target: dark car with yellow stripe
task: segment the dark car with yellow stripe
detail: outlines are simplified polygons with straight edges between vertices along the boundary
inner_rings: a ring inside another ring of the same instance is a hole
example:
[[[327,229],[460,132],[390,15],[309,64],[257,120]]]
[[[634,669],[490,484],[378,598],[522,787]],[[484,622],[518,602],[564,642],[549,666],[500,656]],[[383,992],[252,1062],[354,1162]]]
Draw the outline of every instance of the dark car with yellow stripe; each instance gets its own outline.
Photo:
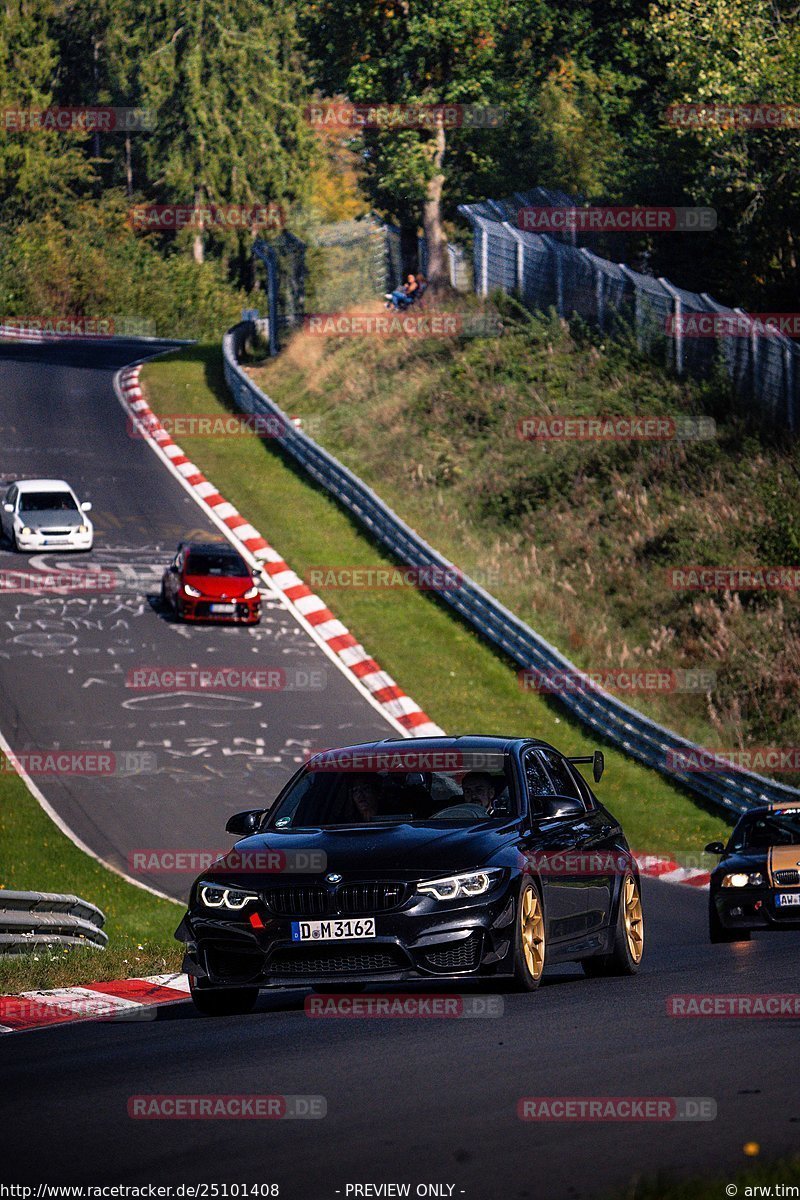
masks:
[[[713,842],[706,846],[707,852],[721,855],[720,862],[711,874],[709,904],[709,930],[712,943],[747,941],[753,930],[800,930],[800,805],[775,804],[753,808],[740,818],[727,843]]]

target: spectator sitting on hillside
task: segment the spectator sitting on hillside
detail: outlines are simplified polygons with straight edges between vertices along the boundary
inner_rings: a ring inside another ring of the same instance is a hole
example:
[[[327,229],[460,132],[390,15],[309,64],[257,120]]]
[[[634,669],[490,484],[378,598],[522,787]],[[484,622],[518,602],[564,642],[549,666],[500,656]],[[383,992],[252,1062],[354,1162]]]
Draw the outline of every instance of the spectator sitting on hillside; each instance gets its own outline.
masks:
[[[402,286],[391,293],[385,294],[387,302],[385,308],[393,307],[397,310],[401,310],[410,306],[416,298],[416,294],[419,289],[419,285],[416,278],[413,274],[409,274],[406,281]]]

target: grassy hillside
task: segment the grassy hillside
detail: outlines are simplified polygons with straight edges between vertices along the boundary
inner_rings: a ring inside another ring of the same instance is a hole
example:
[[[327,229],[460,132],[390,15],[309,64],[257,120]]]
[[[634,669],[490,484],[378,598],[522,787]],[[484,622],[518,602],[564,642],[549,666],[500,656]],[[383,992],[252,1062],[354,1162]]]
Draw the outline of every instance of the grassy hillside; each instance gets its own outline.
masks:
[[[794,592],[708,592],[672,590],[669,571],[689,565],[788,566],[800,563],[800,457],[749,434],[722,384],[678,381],[625,345],[606,344],[559,321],[515,316],[505,319],[505,336],[476,339],[321,338],[298,333],[282,355],[251,373],[286,411],[307,418],[317,438],[372,485],[416,529],[586,670],[646,667],[713,671],[714,686],[698,694],[623,695],[635,706],[708,747],[797,745],[800,732],[800,602]],[[713,416],[717,435],[707,440],[646,442],[524,441],[517,434],[518,422],[532,416],[602,414]]]

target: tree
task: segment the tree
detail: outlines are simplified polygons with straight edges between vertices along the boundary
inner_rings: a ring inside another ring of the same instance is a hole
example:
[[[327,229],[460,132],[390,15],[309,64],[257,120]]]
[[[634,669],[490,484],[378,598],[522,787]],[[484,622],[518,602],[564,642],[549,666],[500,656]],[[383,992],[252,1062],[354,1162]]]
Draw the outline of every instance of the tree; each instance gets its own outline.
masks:
[[[156,111],[157,127],[143,142],[150,183],[160,199],[202,207],[224,203],[251,204],[272,202],[289,207],[304,198],[314,145],[301,111],[306,88],[292,10],[270,0],[160,0],[147,11],[147,50],[141,61],[143,103]],[[192,246],[195,261],[202,262],[209,239],[241,251],[248,233],[224,235],[201,227],[193,231]]]
[[[495,80],[496,50],[507,0],[338,0],[311,0],[300,19],[316,69],[316,81],[326,96],[345,94],[351,102],[429,106],[491,104],[498,88]],[[443,222],[443,206],[452,149],[459,153],[465,138],[482,139],[481,129],[462,129],[452,134],[445,119],[424,128],[383,128],[364,130],[365,183],[375,204],[404,224],[421,222],[427,239],[429,280],[434,289],[444,281],[446,240]]]
[[[87,135],[81,131],[23,127],[29,124],[29,113],[48,110],[54,101],[54,86],[58,65],[58,47],[49,29],[54,7],[48,0],[5,0],[3,21],[0,25],[0,113],[4,114],[0,132],[0,208],[3,224],[10,228],[24,216],[35,217],[46,212],[57,214],[70,204],[76,192],[93,180],[93,170],[82,151]]]
[[[716,272],[730,303],[793,304],[796,293],[800,229],[800,174],[797,169],[800,135],[798,128],[751,129],[714,123],[671,130],[673,161],[680,155],[683,182],[699,202],[717,208],[719,231],[715,239]],[[669,103],[735,105],[757,102],[800,106],[800,51],[796,7],[778,0],[661,0],[652,6],[646,34],[646,49],[651,60],[663,63],[662,83],[656,94],[662,116]]]

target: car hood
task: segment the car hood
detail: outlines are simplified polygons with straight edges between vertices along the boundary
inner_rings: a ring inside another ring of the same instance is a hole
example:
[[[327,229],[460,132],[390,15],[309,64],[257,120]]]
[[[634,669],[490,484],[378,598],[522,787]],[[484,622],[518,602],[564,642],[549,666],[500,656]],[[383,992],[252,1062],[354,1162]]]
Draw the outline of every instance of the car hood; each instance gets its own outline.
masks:
[[[253,585],[252,579],[247,577],[232,577],[202,576],[187,574],[184,578],[185,583],[189,584],[206,596],[217,598],[241,598]]]
[[[434,823],[343,827],[335,830],[301,830],[289,833],[274,831],[240,840],[232,850],[243,856],[243,866],[251,854],[256,865],[270,853],[283,852],[288,873],[295,855],[307,855],[312,863],[318,863],[324,854],[323,871],[341,874],[344,879],[384,877],[414,879],[482,866],[500,850],[514,845],[518,837],[517,824],[505,822],[493,827],[486,822],[471,827],[445,828]],[[229,875],[222,860],[210,869],[213,879],[242,879],[246,875],[251,885],[255,876],[273,884],[280,881],[281,871],[264,872],[236,869]],[[308,874],[310,882],[316,875]]]
[[[79,512],[59,510],[43,510],[28,513],[24,512],[18,514],[20,521],[25,525],[31,528],[76,528],[83,524],[88,524],[84,513]]]
[[[749,873],[764,869],[767,863],[768,850],[764,848],[757,848],[752,850],[733,852],[723,857],[711,873],[713,877],[718,878],[723,875],[738,872]],[[800,851],[796,857],[800,858]]]

